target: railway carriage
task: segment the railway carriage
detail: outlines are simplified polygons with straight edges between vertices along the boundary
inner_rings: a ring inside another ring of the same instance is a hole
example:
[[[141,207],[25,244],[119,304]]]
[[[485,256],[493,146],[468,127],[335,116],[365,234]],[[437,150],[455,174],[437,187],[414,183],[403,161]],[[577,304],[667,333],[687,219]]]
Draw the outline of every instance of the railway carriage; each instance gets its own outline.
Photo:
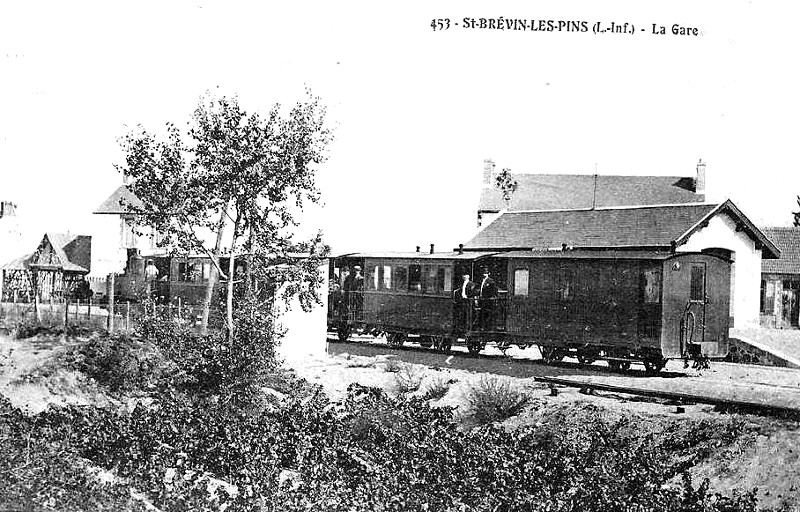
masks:
[[[659,371],[669,358],[703,357],[716,358],[727,356],[731,253],[719,249],[700,253],[656,251],[565,250],[543,251],[353,254],[330,259],[329,325],[344,340],[355,330],[373,334],[385,334],[391,345],[412,341],[446,351],[455,343],[464,343],[471,353],[478,353],[490,342],[502,347],[537,345],[546,361],[554,362],[570,355],[587,364],[602,358],[612,367],[627,369],[632,362],[642,362],[648,371]],[[498,287],[495,297],[470,300],[466,314],[460,314],[456,293],[463,274],[469,274],[476,283],[484,270],[488,270]],[[364,272],[362,289],[345,289],[346,276],[358,265]]]

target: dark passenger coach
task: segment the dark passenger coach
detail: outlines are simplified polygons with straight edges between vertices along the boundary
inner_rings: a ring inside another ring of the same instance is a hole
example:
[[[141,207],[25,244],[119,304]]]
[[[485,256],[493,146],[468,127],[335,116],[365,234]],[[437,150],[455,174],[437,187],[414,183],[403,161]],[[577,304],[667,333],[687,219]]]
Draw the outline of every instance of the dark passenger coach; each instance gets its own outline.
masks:
[[[385,334],[389,343],[397,345],[409,341],[447,351],[454,344],[465,344],[471,353],[479,353],[489,342],[501,347],[537,345],[546,361],[555,362],[569,355],[586,364],[603,359],[612,367],[627,369],[633,361],[643,363],[647,371],[659,371],[669,358],[703,357],[718,358],[727,355],[731,258],[726,250],[703,252],[572,250],[566,249],[541,251],[350,254],[331,259],[328,323],[343,341],[355,331],[376,335]],[[468,274],[472,282],[470,299],[464,300],[463,274]],[[358,266],[363,275],[357,286],[348,277]],[[491,296],[484,293],[487,274],[493,283]]]

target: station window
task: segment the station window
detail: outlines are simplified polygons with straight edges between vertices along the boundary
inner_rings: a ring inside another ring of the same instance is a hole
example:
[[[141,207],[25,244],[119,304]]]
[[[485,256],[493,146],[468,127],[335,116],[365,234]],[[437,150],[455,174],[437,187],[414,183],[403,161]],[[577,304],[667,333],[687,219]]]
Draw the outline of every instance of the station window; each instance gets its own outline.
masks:
[[[774,311],[775,287],[775,282],[771,281],[763,280],[761,282],[761,313],[771,315]]]
[[[409,266],[408,275],[408,291],[418,292],[422,292],[422,267],[418,264],[413,264]]]
[[[656,304],[660,302],[661,292],[661,276],[660,269],[654,269],[646,270],[644,274],[644,303],[649,304]]]
[[[529,269],[516,269],[514,273],[514,296],[523,296],[527,297],[529,294]]]

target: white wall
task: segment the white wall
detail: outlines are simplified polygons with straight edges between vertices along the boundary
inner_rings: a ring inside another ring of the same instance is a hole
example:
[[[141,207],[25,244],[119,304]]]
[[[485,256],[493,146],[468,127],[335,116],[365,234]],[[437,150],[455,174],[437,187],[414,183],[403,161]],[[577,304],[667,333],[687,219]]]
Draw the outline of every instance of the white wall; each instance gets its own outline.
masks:
[[[682,245],[678,247],[676,251],[698,252],[703,249],[714,248],[723,248],[733,252],[734,263],[731,277],[732,315],[734,319],[734,327],[759,326],[761,264],[761,251],[755,249],[755,241],[743,231],[737,232],[735,222],[726,214],[719,214],[711,218],[707,226],[697,231]]]
[[[289,362],[309,357],[317,357],[326,355],[327,325],[327,296],[328,286],[327,263],[320,268],[320,272],[324,279],[320,292],[324,304],[316,307],[310,312],[304,312],[297,301],[293,301],[292,308],[288,311],[282,308],[278,310],[279,321],[288,331],[278,350],[279,355]]]

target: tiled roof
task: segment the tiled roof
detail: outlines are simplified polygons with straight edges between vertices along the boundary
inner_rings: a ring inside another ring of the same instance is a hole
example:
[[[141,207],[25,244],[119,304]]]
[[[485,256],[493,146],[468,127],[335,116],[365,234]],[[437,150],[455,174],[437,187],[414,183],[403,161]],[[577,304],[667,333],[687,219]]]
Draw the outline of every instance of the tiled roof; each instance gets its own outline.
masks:
[[[667,247],[714,209],[716,205],[698,204],[676,206],[535,211],[525,212],[506,212],[487,226],[464,246],[469,250],[485,250],[506,248],[531,249],[546,249],[559,248],[563,245],[585,248],[654,247]]]
[[[43,239],[42,244],[46,241],[53,247],[54,252],[60,263],[58,267],[65,271],[84,273],[90,272],[91,268],[91,236],[79,235],[71,235],[55,233],[47,233]],[[28,270],[33,259],[37,255],[34,253],[16,259],[2,267],[4,270]]]
[[[670,248],[673,243],[680,245],[705,224],[710,217],[722,213],[729,215],[735,222],[738,230],[744,230],[762,250],[762,258],[779,258],[780,252],[770,241],[730,200],[718,205],[701,203],[694,204],[566,210],[553,210],[518,212],[505,212],[489,224],[464,246],[467,250],[490,250],[529,249],[542,250],[560,248],[564,245],[584,249],[590,248],[603,249]]]
[[[140,199],[134,195],[126,185],[122,185],[93,212],[96,214],[122,214],[131,213],[144,206]]]
[[[519,184],[507,208],[498,189],[493,188],[483,188],[478,211],[496,212],[505,209],[512,211],[591,208],[594,194],[596,207],[651,205],[660,204],[681,204],[705,201],[705,196],[694,192],[694,179],[687,177],[665,176],[632,176],[598,175],[595,194],[594,175],[522,174],[517,174],[513,177]]]
[[[772,260],[762,260],[762,272],[767,273],[783,273],[800,274],[800,228],[794,227],[772,227],[762,229],[765,235],[780,249],[781,253],[780,258]]]

